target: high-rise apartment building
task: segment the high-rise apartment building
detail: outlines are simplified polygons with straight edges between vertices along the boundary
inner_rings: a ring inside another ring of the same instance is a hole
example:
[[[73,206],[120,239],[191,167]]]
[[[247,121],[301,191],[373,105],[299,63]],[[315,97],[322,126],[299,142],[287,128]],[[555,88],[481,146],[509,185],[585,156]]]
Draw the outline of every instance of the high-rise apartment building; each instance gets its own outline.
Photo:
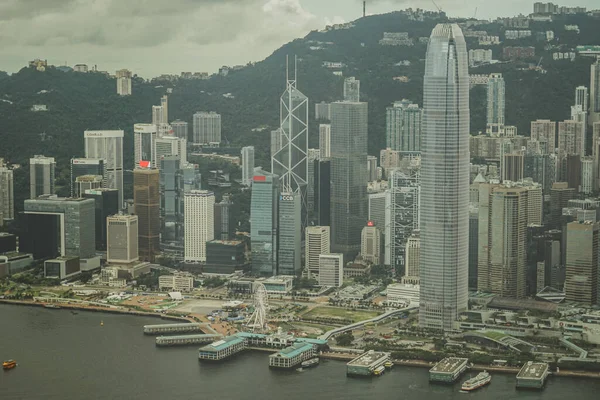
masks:
[[[173,130],[173,135],[178,138],[188,140],[188,123],[184,121],[179,120],[175,120],[170,124]]]
[[[565,290],[566,300],[589,305],[596,305],[598,302],[599,271],[598,270],[598,238],[599,224],[589,221],[582,222],[577,221],[567,224],[566,269]]]
[[[548,143],[548,152],[551,152],[555,149],[557,141],[556,136],[556,122],[548,120],[537,120],[535,121],[531,121],[531,140],[534,140],[540,142]]]
[[[392,107],[388,107],[386,113],[386,129],[387,147],[397,151],[412,153],[421,151],[422,121],[423,110],[416,104],[414,104],[410,101],[405,99],[394,103]]]
[[[241,149],[242,175],[242,184],[246,186],[251,186],[254,174],[255,160],[255,151],[254,146],[246,146]]]
[[[302,207],[301,198],[299,193],[287,193],[283,192],[279,197],[278,250],[278,275],[295,275],[299,274],[301,270],[302,234],[302,225],[301,220]]]
[[[117,94],[121,96],[126,96],[132,94],[132,72],[126,69],[118,70],[117,69],[116,74]]]
[[[162,106],[152,106],[152,124],[157,126],[168,123],[168,121],[164,120],[164,110]]]
[[[260,172],[264,175],[255,175],[253,179],[251,201],[251,238],[252,260],[252,273],[255,275],[272,276],[277,274],[277,246],[279,214],[278,210],[279,200],[279,176],[264,172]]]
[[[371,263],[375,265],[380,265],[381,259],[381,233],[380,229],[376,227],[372,221],[369,221],[365,227],[363,227],[361,234],[361,255],[364,260]]]
[[[83,158],[71,158],[71,197],[76,197],[80,194],[82,198],[82,192],[76,190],[76,181],[77,177],[88,175],[98,176],[102,176],[102,186],[106,188],[106,173],[105,162],[103,159]]]
[[[563,121],[558,123],[558,146],[559,154],[566,155],[582,155],[583,143],[583,123],[571,120]]]
[[[331,124],[319,124],[319,142],[320,158],[327,158],[331,157]]]
[[[121,130],[104,130],[100,131],[84,131],[85,149],[85,156],[89,159],[104,159],[104,163],[107,188],[117,189],[119,192],[119,207],[123,207],[124,203],[123,180],[123,142],[124,132]]]
[[[0,228],[4,223],[5,221],[14,219],[14,186],[13,171],[4,164],[4,160],[0,157]]]
[[[138,217],[139,256],[142,261],[154,262],[156,254],[160,251],[160,182],[158,169],[142,168],[136,168],[133,173],[134,179],[134,212]]]
[[[184,260],[187,262],[206,262],[206,242],[210,241],[214,239],[214,211],[215,197],[213,192],[205,190],[194,190],[184,194],[185,212],[185,249]]]
[[[157,126],[154,124],[140,124],[134,124],[134,166],[137,167],[147,168],[149,166],[153,168],[158,168],[158,162],[155,152],[156,151],[155,142],[157,138]]]
[[[366,168],[367,160],[368,103],[335,102],[330,104],[331,116],[331,233],[332,251],[343,253],[347,255],[356,255],[360,249],[360,232],[367,220],[367,173]]]
[[[353,77],[347,77],[344,81],[343,95],[344,101],[351,102],[360,102],[360,81]]]
[[[587,110],[584,110],[582,105],[571,106],[571,120],[577,122],[581,123],[580,127],[581,131],[580,136],[581,137],[580,142],[581,144],[580,153],[582,156],[586,154],[585,148],[587,132],[587,121],[588,117]]]
[[[107,247],[107,216],[118,214],[121,207],[118,201],[118,189],[101,188],[100,189],[86,190],[81,197],[94,199],[95,205],[95,214],[96,246],[96,251],[105,251]],[[136,255],[137,253],[137,245],[136,247]],[[137,229],[136,231],[136,238],[137,236]]]
[[[162,118],[164,124],[168,124],[169,119],[168,116],[168,97],[167,95],[163,95],[161,98],[161,105],[163,113]]]
[[[333,254],[321,254],[319,257],[319,275],[318,282],[320,286],[339,287],[343,285],[343,274],[344,262],[343,264],[344,256],[340,253]]]
[[[498,135],[502,136],[504,134],[505,116],[505,82],[501,73],[492,73],[489,77],[487,87],[487,116],[486,133],[492,135]]]
[[[122,263],[127,264],[139,260],[138,247],[138,215],[117,214],[108,216],[106,220],[107,228],[107,263]]]
[[[590,103],[589,101],[590,109],[589,108],[590,113],[589,124],[592,125],[596,122],[600,122],[600,57],[597,57],[596,61],[591,65],[590,84]]]
[[[30,158],[30,198],[34,199],[39,196],[46,195],[52,195],[55,191],[55,173],[56,163],[54,158],[41,155],[36,155],[32,158]]]
[[[307,271],[310,276],[318,275],[320,263],[319,262],[319,258],[321,254],[330,254],[330,227],[326,226],[308,226],[305,231],[305,266]]]
[[[465,39],[459,26],[455,24],[438,24],[432,32],[427,50],[424,83],[424,101],[421,182],[421,209],[427,211],[421,213],[420,302],[419,323],[421,327],[444,330],[451,330],[460,313],[468,309],[468,249],[469,203],[469,85],[467,53]],[[447,93],[442,98],[438,93]]]
[[[193,138],[192,143],[196,145],[202,145],[217,144],[221,142],[221,115],[213,111],[207,112],[200,111],[193,115]]]

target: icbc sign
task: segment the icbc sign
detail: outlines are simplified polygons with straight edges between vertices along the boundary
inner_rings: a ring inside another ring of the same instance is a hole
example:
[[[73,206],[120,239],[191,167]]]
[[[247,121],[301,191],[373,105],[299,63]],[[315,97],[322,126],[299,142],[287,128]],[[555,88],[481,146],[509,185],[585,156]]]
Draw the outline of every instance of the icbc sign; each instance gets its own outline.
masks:
[[[282,195],[281,197],[280,195],[280,200],[285,201],[293,201],[294,199],[294,197],[292,196]]]

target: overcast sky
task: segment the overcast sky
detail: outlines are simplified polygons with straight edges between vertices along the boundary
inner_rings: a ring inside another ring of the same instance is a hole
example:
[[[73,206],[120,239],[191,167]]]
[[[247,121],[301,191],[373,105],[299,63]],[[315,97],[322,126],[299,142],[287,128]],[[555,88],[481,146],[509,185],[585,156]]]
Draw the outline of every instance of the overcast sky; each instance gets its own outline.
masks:
[[[151,77],[159,74],[202,71],[213,72],[221,65],[243,64],[249,61],[260,61],[283,44],[295,38],[305,36],[310,30],[322,28],[327,24],[354,20],[362,15],[362,0],[0,0],[0,70],[16,72],[34,58],[47,59],[49,63],[57,65],[85,63],[113,73],[116,69],[127,68],[144,77]],[[477,18],[492,18],[532,12],[533,1],[513,0],[436,0],[437,4],[451,16],[473,16],[477,6]],[[416,8],[435,9],[431,0],[367,0],[367,14],[382,13],[411,7]],[[600,7],[598,0],[558,0],[558,4],[586,6],[590,9]]]

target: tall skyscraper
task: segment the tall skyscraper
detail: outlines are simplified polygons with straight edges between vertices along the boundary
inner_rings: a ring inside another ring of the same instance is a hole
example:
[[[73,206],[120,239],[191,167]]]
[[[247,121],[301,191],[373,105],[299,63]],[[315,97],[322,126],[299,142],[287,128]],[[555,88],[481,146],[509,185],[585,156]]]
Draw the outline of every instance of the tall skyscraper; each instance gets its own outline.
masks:
[[[82,176],[87,175],[102,176],[103,178],[102,186],[106,187],[106,175],[105,162],[103,159],[81,158],[71,158],[71,197],[76,197],[76,193],[81,194],[83,192],[76,192],[76,178]]]
[[[353,77],[347,77],[344,81],[344,86],[343,91],[344,101],[351,102],[360,102],[360,81]]]
[[[393,150],[410,153],[421,152],[422,120],[423,110],[416,104],[414,104],[410,101],[405,99],[394,103],[392,107],[388,107],[386,113],[386,127],[387,147]]]
[[[327,158],[331,157],[331,124],[319,124],[319,140],[320,158]]]
[[[282,193],[279,197],[278,250],[278,274],[283,275],[295,275],[299,274],[301,270],[302,234],[302,221],[301,216],[302,210],[301,195],[298,193]]]
[[[306,269],[311,277],[319,274],[319,256],[322,254],[330,254],[330,227],[326,226],[310,226],[306,228],[305,235],[305,260]]]
[[[117,94],[121,96],[126,96],[132,94],[132,80],[131,82],[132,75],[131,71],[125,69],[120,70],[116,70],[116,74]]]
[[[118,189],[100,188],[101,189],[86,190],[81,197],[94,199],[95,205],[96,251],[105,251],[107,248],[107,218],[108,216],[117,214],[121,208],[118,202]],[[136,256],[137,254],[137,245],[136,247]],[[136,238],[137,236],[137,229],[136,231]]]
[[[383,234],[385,229],[386,221],[386,200],[387,196],[385,191],[378,192],[368,193],[368,220],[372,222],[374,226],[378,228]]]
[[[180,160],[181,164],[187,164],[187,140],[179,138],[175,136],[164,136],[155,139],[154,144],[154,151],[156,162],[156,167],[159,168],[160,164],[162,158],[168,156],[177,156]]]
[[[162,106],[152,106],[152,124],[158,126],[158,125],[167,123],[168,122],[164,120],[164,111]]]
[[[553,152],[556,147],[557,143],[556,132],[556,122],[548,120],[538,120],[534,121],[531,121],[531,140],[535,140],[539,142],[543,142],[548,143],[548,152]]]
[[[316,220],[316,224],[322,226],[330,226],[331,220],[331,163],[330,159],[322,159],[315,162],[315,176],[314,195],[315,199],[314,204],[314,213]]]
[[[590,113],[589,124],[592,125],[596,122],[600,122],[600,57],[597,57],[596,61],[591,65],[590,84]]]
[[[565,121],[558,122],[558,145],[559,153],[563,155],[583,155],[582,152],[584,148],[583,123],[581,122],[570,120]]]
[[[254,173],[255,161],[254,153],[255,154],[254,146],[246,146],[241,149],[242,173],[242,184],[246,186],[251,186]]]
[[[281,128],[277,128],[277,129],[271,131],[270,134],[270,156],[272,160],[273,158],[277,152],[281,149],[282,143],[282,133]]]
[[[360,250],[361,234],[362,227],[367,223],[367,173],[366,168],[367,160],[368,103],[335,102],[330,105],[331,113],[331,229],[332,251],[342,253],[349,256],[357,254]]]
[[[306,196],[307,202],[307,212],[313,214],[315,209],[315,194],[316,176],[315,172],[318,167],[318,163],[320,160],[320,149],[308,149],[307,162],[308,167]]]
[[[134,124],[134,166],[139,167],[146,168],[150,166],[157,169],[159,160],[157,160],[156,153],[155,142],[157,138],[157,126],[154,124],[140,124]]]
[[[294,77],[290,78],[289,67],[286,78],[286,89],[280,99],[280,122],[281,146],[271,159],[271,171],[279,176],[281,191],[287,193],[299,193],[301,197],[302,211],[302,225],[306,226],[307,195],[308,173],[308,98],[297,89],[297,68],[294,68]]]
[[[172,127],[174,136],[179,138],[182,139],[189,140],[188,137],[188,123],[184,121],[178,120],[176,120],[170,123],[171,127]]]
[[[581,222],[578,221],[567,224],[566,269],[565,292],[566,296],[566,300],[595,306],[598,302],[598,289],[599,284],[598,271],[598,240],[599,224],[589,221]]]
[[[550,205],[550,212],[548,224],[550,228],[561,228],[561,221],[562,209],[568,206],[568,202],[575,197],[575,189],[569,187],[567,182],[555,182],[552,186],[550,193],[551,198]]]
[[[184,210],[184,194],[183,173],[181,169],[181,161],[177,155],[162,157],[160,161],[160,204],[161,226],[161,242],[181,242],[183,238]]]
[[[213,192],[205,190],[195,190],[185,193],[185,253],[184,258],[186,262],[206,262],[206,242],[214,239],[214,209],[215,197]]]
[[[367,226],[363,227],[361,234],[361,255],[364,260],[371,263],[375,265],[379,265],[381,261],[381,233],[380,229],[376,227],[372,221],[368,221]]]
[[[588,110],[588,88],[584,86],[577,86],[575,92],[575,101],[574,105],[577,106],[581,106],[582,109],[586,114]]]
[[[525,156],[522,151],[518,151],[510,153],[503,154],[502,165],[500,173],[501,173],[501,182],[508,181],[517,182],[522,180],[524,176],[524,164]]]
[[[319,257],[319,274],[318,283],[320,286],[339,287],[343,285],[343,278],[344,256],[340,253],[335,254],[329,253],[331,254],[321,254]]]
[[[163,95],[161,98],[161,105],[163,113],[162,117],[163,123],[168,124],[169,119],[168,116],[168,97],[167,95]]]
[[[419,323],[421,327],[444,330],[451,330],[459,314],[467,310],[468,294],[469,167],[469,90],[468,61],[465,39],[459,26],[455,24],[438,24],[432,32],[427,49],[424,84],[424,103],[422,149],[421,192],[421,215],[421,273]]]
[[[196,145],[200,145],[217,144],[221,142],[221,115],[213,111],[207,112],[200,111],[193,115],[193,138],[192,143]]]
[[[134,212],[138,217],[139,256],[142,261],[154,262],[156,254],[160,251],[160,209],[159,176],[159,169],[154,169],[136,168],[133,173],[134,177]]]
[[[272,276],[277,274],[277,245],[279,214],[278,210],[279,200],[279,176],[262,171],[262,175],[255,175],[253,179],[251,201],[251,238],[252,260],[252,271],[253,275]]]
[[[180,165],[181,170],[183,175],[183,184],[184,192],[187,192],[191,190],[201,190],[201,175],[199,171],[199,165],[195,164],[188,163],[184,165]]]
[[[14,188],[13,171],[4,164],[4,160],[0,157],[0,227],[4,225],[4,221],[14,219]]]
[[[581,182],[580,191],[581,193],[590,194],[593,192],[594,184],[594,160],[591,156],[581,157]]]
[[[36,155],[32,158],[30,158],[30,198],[34,199],[39,196],[44,195],[50,195],[55,193],[55,173],[56,163],[54,158],[41,155]]]
[[[415,231],[408,239],[406,243],[406,265],[405,274],[402,280],[404,284],[405,283],[418,284],[420,283],[419,273],[420,263],[420,242],[419,231]]]
[[[121,130],[106,130],[102,131],[84,131],[85,149],[85,157],[91,159],[105,159],[106,183],[106,187],[119,190],[119,208],[123,207],[124,203],[123,182],[123,142],[124,132]]]
[[[368,155],[367,158],[367,163],[366,167],[367,171],[367,178],[368,182],[376,181],[378,178],[378,161],[377,157]]]
[[[214,204],[214,236],[215,240],[230,240],[233,236],[235,232],[235,228],[231,216],[231,209],[233,204],[228,195],[223,195],[221,202]]]
[[[487,86],[487,118],[486,133],[493,135],[498,135],[502,136],[504,134],[505,116],[505,82],[502,74],[497,73],[490,74]]]
[[[107,231],[107,237],[105,240],[107,243],[107,262],[112,263],[123,263],[127,264],[139,260],[138,235],[138,215],[133,215],[118,214],[106,217]]]

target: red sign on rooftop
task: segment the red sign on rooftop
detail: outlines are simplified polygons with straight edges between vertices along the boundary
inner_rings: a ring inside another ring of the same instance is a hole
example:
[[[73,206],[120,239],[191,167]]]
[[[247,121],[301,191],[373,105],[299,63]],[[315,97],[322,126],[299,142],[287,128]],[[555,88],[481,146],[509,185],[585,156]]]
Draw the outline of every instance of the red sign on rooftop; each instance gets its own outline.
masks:
[[[139,163],[140,167],[144,168],[148,168],[150,165],[150,161],[141,160]]]
[[[266,176],[254,176],[253,179],[255,181],[264,181],[262,182],[266,181]]]

